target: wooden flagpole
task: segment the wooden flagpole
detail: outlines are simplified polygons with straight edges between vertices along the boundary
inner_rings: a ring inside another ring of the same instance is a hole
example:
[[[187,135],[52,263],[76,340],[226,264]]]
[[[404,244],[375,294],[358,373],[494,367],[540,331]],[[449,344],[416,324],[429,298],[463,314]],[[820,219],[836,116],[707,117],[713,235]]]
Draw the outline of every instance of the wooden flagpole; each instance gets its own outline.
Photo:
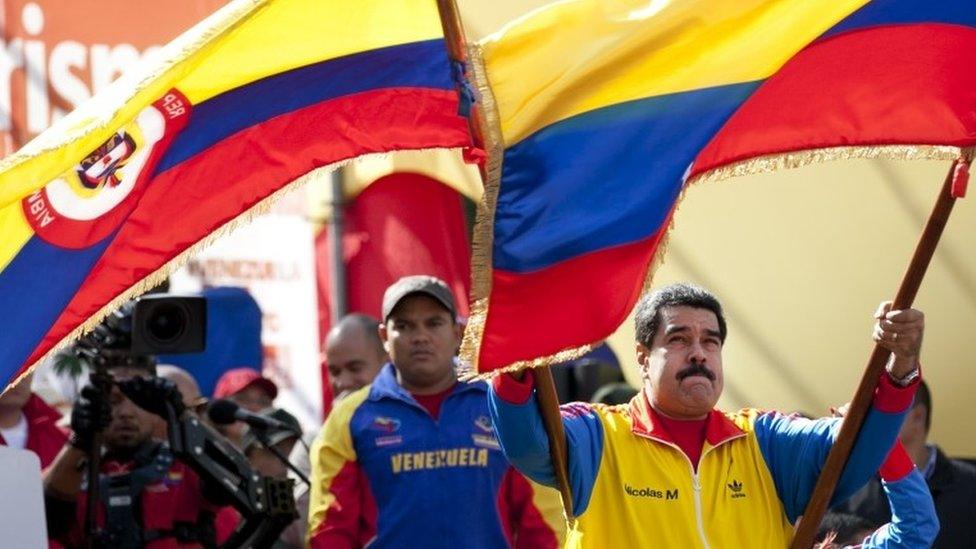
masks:
[[[819,526],[870,406],[877,383],[891,352],[876,344],[843,422],[838,436],[829,453],[819,478],[792,540],[791,549],[809,549],[813,544]],[[911,307],[953,207],[956,198],[963,195],[969,160],[955,160],[951,166],[893,303],[893,310],[901,310]]]
[[[550,452],[561,497],[567,519],[572,521],[573,515],[572,496],[568,476],[566,445],[565,434],[559,410],[559,404],[552,375],[549,367],[541,367],[534,370],[539,408],[549,441]],[[467,53],[465,47],[465,40],[459,14],[455,0],[437,0],[438,9],[449,55],[452,61],[467,64]],[[477,101],[472,107],[469,124],[475,146],[485,151],[486,117]],[[488,179],[484,162],[480,170],[483,183]]]

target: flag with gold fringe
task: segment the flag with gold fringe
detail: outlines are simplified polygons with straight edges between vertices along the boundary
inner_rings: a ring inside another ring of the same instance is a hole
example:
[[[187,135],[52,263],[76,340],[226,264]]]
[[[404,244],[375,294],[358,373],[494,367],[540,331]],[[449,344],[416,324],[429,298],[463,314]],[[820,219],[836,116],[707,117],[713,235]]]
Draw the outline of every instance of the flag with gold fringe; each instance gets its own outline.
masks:
[[[544,365],[576,357],[612,333],[624,321],[653,275],[653,264],[661,255],[675,208],[686,185],[696,181],[793,166],[831,158],[872,157],[954,159],[969,155],[976,144],[976,73],[970,64],[976,51],[976,11],[955,0],[839,0],[828,2],[797,0],[707,0],[635,1],[570,0],[553,3],[523,18],[471,48],[472,72],[483,100],[489,161],[483,212],[476,227],[471,313],[462,352],[474,375]]]
[[[424,0],[236,0],[164,48],[156,63],[129,74],[0,163],[0,310],[6,312],[0,327],[0,375],[6,383],[69,341],[127,299],[159,283],[192,252],[269,206],[275,196],[314,175],[358,156],[392,151],[467,147],[470,141],[466,120],[458,114],[459,102],[435,3]]]

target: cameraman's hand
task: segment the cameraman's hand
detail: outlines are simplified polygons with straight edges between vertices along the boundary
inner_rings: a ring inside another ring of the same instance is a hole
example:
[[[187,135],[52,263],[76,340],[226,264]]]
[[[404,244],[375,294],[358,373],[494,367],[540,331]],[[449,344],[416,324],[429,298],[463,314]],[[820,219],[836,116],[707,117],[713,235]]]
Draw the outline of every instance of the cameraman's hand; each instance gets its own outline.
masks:
[[[134,377],[124,381],[116,382],[122,393],[138,406],[154,414],[166,419],[166,403],[171,404],[177,416],[181,415],[185,409],[182,395],[174,383],[167,379],[156,377]]]
[[[72,431],[69,441],[72,446],[86,453],[90,451],[94,436],[107,428],[111,421],[112,411],[111,406],[105,394],[100,390],[91,385],[87,385],[82,389],[79,397],[75,403],[71,413],[70,424]]]

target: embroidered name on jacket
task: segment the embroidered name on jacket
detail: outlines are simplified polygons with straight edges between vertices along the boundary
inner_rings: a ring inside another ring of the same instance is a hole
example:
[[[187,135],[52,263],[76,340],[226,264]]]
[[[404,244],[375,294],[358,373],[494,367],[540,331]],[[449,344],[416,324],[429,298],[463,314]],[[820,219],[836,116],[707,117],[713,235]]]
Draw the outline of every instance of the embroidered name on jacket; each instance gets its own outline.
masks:
[[[624,484],[624,491],[628,496],[660,499],[673,500],[678,500],[678,489],[659,490],[648,487],[633,487],[628,484]]]
[[[442,450],[408,453],[399,453],[391,456],[391,467],[394,474],[404,472],[453,467],[487,467],[489,454],[487,449],[479,448],[456,448]]]

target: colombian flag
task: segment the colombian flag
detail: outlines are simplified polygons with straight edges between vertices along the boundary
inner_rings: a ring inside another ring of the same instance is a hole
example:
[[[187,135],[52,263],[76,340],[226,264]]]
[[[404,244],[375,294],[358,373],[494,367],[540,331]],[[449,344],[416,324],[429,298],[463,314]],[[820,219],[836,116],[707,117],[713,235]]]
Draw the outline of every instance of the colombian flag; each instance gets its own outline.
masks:
[[[472,312],[462,352],[478,373],[542,365],[573,358],[612,333],[628,315],[649,279],[683,188],[690,182],[797,165],[822,159],[873,156],[957,159],[976,144],[976,9],[957,0],[703,0],[639,1],[567,0],[530,14],[480,44],[481,63],[474,72],[487,109],[487,146],[504,152],[489,165],[485,209],[475,236]]]
[[[199,247],[266,207],[274,197],[313,174],[361,155],[399,150],[468,147],[467,121],[458,115],[459,103],[435,2],[420,0],[236,0],[166,47],[156,64],[139,74],[130,74],[0,164],[0,311],[0,377],[6,382],[82,332],[118,305],[157,283]]]

